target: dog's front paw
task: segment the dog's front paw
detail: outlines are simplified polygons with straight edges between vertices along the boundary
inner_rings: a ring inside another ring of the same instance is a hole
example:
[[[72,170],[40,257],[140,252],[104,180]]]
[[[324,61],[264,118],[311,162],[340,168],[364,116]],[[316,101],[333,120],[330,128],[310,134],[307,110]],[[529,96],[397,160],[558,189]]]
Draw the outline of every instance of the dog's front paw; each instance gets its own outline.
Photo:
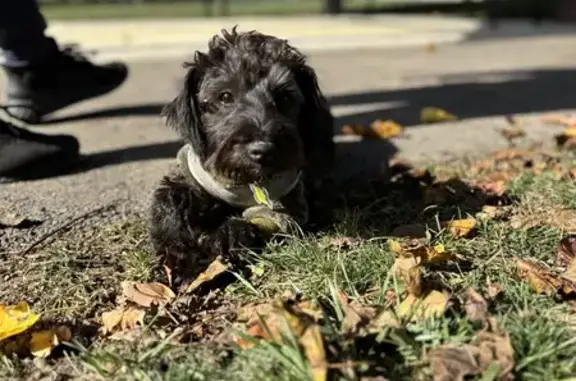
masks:
[[[265,246],[265,239],[257,226],[244,220],[236,218],[231,218],[224,223],[219,229],[216,235],[213,247],[217,254],[231,255],[233,257],[237,257],[238,251],[242,249],[259,250]]]

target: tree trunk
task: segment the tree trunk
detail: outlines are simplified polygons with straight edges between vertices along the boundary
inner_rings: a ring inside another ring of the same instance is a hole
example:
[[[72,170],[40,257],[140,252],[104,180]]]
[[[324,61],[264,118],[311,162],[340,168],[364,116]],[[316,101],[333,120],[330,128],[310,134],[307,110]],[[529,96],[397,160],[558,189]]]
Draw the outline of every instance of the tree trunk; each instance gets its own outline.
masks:
[[[342,11],[342,4],[341,0],[325,0],[325,7],[324,12],[330,14],[340,14]]]

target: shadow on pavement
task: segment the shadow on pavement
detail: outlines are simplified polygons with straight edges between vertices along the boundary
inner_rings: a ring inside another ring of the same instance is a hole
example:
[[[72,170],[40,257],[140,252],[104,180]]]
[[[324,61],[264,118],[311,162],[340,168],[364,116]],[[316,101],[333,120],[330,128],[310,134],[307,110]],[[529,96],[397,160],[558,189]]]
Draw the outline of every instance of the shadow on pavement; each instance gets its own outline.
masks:
[[[394,105],[389,108],[351,114],[337,118],[336,126],[338,131],[343,124],[359,124],[366,125],[376,119],[392,119],[409,128],[419,125],[420,112],[423,107],[432,106],[442,108],[456,115],[461,119],[535,112],[543,112],[576,107],[576,70],[564,69],[491,73],[476,73],[461,75],[450,75],[439,77],[439,84],[435,86],[385,91],[371,91],[330,97],[329,101],[332,106],[349,106],[380,102]],[[337,151],[343,178],[353,175],[365,176],[376,171],[381,172],[386,163],[399,149],[390,141],[365,141],[339,142]],[[175,142],[125,148],[91,155],[86,157],[79,171],[129,162],[174,157],[180,144]],[[154,106],[146,105],[141,107],[136,107],[106,110],[92,114],[99,117],[129,114],[133,112],[141,113],[147,110],[151,112]]]
[[[561,69],[559,70],[548,70],[478,73],[458,75],[446,75],[438,78],[439,84],[435,86],[386,91],[373,91],[330,97],[329,101],[332,106],[350,105],[383,102],[399,105],[399,106],[378,110],[347,115],[339,119],[340,123],[368,124],[375,119],[392,119],[408,127],[419,124],[420,109],[430,106],[442,108],[456,115],[461,119],[494,116],[502,116],[521,113],[542,112],[576,107],[576,69]]]
[[[128,106],[109,108],[101,110],[86,112],[60,117],[58,117],[44,121],[42,124],[48,124],[63,123],[89,119],[95,119],[124,116],[159,116],[164,104],[160,103],[151,103],[153,104],[148,104],[133,106]]]

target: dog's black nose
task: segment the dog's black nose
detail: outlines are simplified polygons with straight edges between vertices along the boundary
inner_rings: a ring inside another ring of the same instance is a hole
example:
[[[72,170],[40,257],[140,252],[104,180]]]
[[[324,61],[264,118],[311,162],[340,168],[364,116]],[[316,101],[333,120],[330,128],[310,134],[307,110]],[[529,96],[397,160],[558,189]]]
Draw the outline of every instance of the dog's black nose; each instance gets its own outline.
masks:
[[[259,162],[263,161],[270,153],[273,149],[273,144],[269,142],[261,141],[253,142],[247,145],[247,149],[248,153],[252,160]]]

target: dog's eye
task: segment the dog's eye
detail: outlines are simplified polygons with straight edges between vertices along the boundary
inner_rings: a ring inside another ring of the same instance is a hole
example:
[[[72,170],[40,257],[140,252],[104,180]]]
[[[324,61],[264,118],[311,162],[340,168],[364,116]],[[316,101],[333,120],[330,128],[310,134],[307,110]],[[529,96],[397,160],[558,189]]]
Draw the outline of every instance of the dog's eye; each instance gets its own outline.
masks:
[[[278,93],[275,97],[275,100],[276,104],[280,107],[284,107],[290,104],[293,95],[286,91]]]
[[[233,100],[233,95],[229,92],[222,92],[219,96],[219,100],[224,103],[232,103],[234,99]]]

